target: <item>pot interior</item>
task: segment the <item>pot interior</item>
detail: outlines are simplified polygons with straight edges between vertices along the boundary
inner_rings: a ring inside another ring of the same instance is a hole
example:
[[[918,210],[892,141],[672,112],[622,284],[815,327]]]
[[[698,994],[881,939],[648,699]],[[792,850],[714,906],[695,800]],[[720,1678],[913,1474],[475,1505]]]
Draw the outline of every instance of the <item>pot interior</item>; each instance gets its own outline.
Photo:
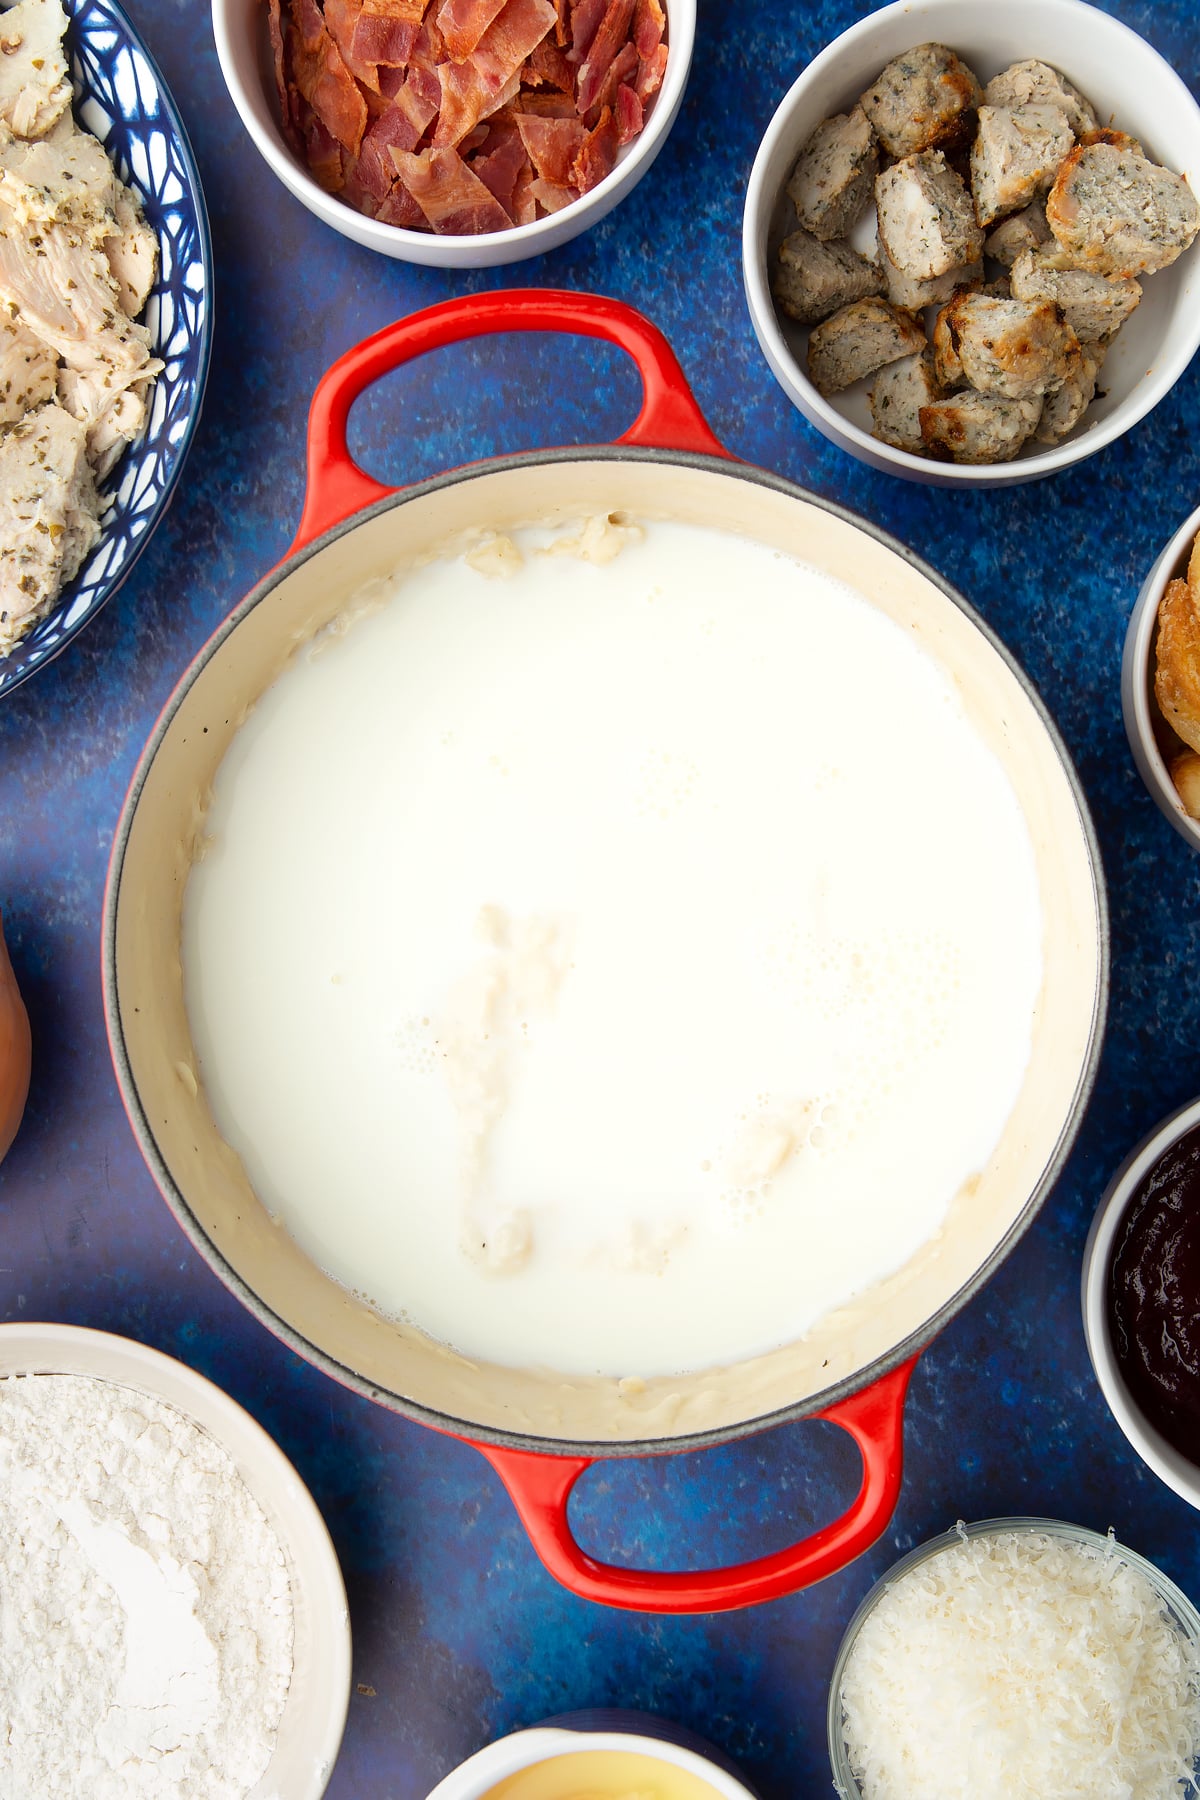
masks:
[[[924,572],[859,526],[766,477],[663,458],[574,454],[459,475],[390,502],[286,565],[247,601],[202,655],[152,739],[131,792],[114,859],[106,953],[107,1000],[118,1073],[131,1116],[166,1197],[202,1254],[271,1327],[328,1371],[375,1397],[437,1423],[486,1438],[608,1446],[709,1437],[823,1405],[917,1347],[978,1284],[1032,1216],[1064,1154],[1091,1081],[1104,985],[1103,903],[1093,844],[1072,777],[1031,693],[980,629]],[[732,530],[808,562],[856,588],[911,633],[951,675],[976,726],[1009,774],[1035,846],[1044,912],[1044,981],[1035,1016],[1032,1055],[1017,1103],[987,1168],[955,1197],[943,1230],[892,1277],[825,1317],[804,1340],[734,1366],[635,1383],[479,1365],[370,1310],[316,1267],[258,1201],[237,1158],[217,1133],[199,1082],[184,1002],[180,945],[183,893],[202,835],[209,786],[236,730],[292,652],[341,611],[360,587],[481,528],[502,529],[615,511]]]

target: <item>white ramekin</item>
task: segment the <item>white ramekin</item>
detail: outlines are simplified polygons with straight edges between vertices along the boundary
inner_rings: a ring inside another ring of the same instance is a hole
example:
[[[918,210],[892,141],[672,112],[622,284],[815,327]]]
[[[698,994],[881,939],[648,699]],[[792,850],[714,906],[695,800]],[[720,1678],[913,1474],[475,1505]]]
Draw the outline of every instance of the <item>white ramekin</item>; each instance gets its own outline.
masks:
[[[1153,692],[1154,680],[1152,661],[1159,603],[1170,580],[1184,575],[1192,547],[1200,530],[1200,507],[1196,508],[1180,527],[1155,562],[1143,584],[1129,622],[1124,645],[1121,681],[1122,709],[1127,737],[1137,766],[1146,787],[1165,817],[1194,849],[1200,849],[1200,822],[1188,816],[1172,781],[1154,728],[1160,717]]]
[[[1175,1142],[1200,1124],[1200,1102],[1197,1098],[1167,1117],[1139,1144],[1119,1168],[1099,1204],[1089,1232],[1082,1265],[1082,1307],[1086,1341],[1094,1372],[1114,1418],[1132,1447],[1155,1474],[1192,1506],[1200,1509],[1200,1467],[1189,1460],[1149,1424],[1129,1394],[1113,1347],[1108,1308],[1108,1281],[1114,1241],[1128,1205],[1144,1179]]]
[[[1088,457],[1130,429],[1166,395],[1200,345],[1200,239],[1170,268],[1144,278],[1144,300],[1113,342],[1102,371],[1101,392],[1072,438],[1055,447],[1030,446],[1012,463],[983,466],[943,465],[892,447],[871,436],[865,382],[832,399],[820,395],[808,378],[805,361],[806,330],[776,313],[769,286],[770,257],[796,221],[783,190],[797,154],[820,121],[853,105],[891,58],[924,41],[942,42],[960,54],[984,82],[1013,61],[1037,57],[1059,69],[1093,102],[1100,117],[1139,138],[1149,154],[1200,187],[1200,109],[1182,79],[1148,43],[1115,17],[1076,0],[898,0],[858,21],[809,63],[781,102],[764,136],[752,169],[744,212],[743,273],[750,315],[763,352],[780,385],[806,418],[831,441],[875,468],[928,484],[997,487],[1044,477]]]
[[[294,1619],[293,1674],[271,1762],[247,1800],[320,1800],[331,1777],[344,1729],[350,1693],[351,1653],[348,1608],[338,1560],[320,1512],[290,1462],[267,1433],[223,1391],[181,1363],[132,1340],[114,1334],[67,1325],[32,1323],[0,1324],[0,1375],[54,1373],[87,1376],[123,1386],[167,1403],[216,1440],[227,1451],[277,1536],[289,1571]]]
[[[712,1760],[719,1754],[688,1732],[649,1715],[611,1711],[595,1711],[570,1716],[512,1734],[486,1747],[445,1777],[430,1793],[427,1800],[482,1800],[496,1784],[517,1772],[567,1755],[603,1751],[637,1754],[686,1771],[709,1784],[720,1800],[756,1800],[754,1793],[731,1769],[724,1759]]]
[[[667,19],[668,58],[662,87],[651,105],[641,134],[620,152],[615,168],[590,193],[549,217],[505,231],[474,236],[444,235],[407,230],[369,218],[323,190],[286,143],[278,122],[266,33],[266,9],[259,0],[212,0],[212,19],[218,57],[229,93],[255,146],[279,180],[311,212],[346,237],[386,255],[414,263],[445,268],[479,268],[519,262],[562,245],[600,221],[645,175],[666,139],[682,102],[695,43],[697,0],[662,0]]]

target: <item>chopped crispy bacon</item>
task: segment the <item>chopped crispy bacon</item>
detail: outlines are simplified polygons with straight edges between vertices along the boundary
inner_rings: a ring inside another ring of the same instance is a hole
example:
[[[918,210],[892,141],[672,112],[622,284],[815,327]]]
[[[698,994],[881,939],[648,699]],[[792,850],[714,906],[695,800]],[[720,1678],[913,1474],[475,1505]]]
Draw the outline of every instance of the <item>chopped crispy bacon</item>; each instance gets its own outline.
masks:
[[[561,50],[547,37],[535,47],[528,60],[523,78],[526,83],[549,86],[566,95],[574,95],[575,71]]]
[[[366,15],[375,18],[390,20],[419,28],[429,8],[430,0],[361,0],[362,12]]]
[[[286,137],[323,186],[366,214],[403,228],[472,235],[532,222],[592,190],[611,172],[620,148],[635,140],[664,75],[667,59],[665,0],[265,0],[273,76]]]
[[[395,100],[405,85],[410,71],[381,64],[376,70],[380,96],[386,101],[390,102]],[[436,112],[436,99],[434,108]]]
[[[653,55],[665,36],[666,18],[659,0],[637,0],[633,29],[633,40],[640,58],[645,59]]]
[[[440,104],[441,90],[440,81],[434,71],[413,65],[408,71],[403,85],[395,96],[396,102],[411,120],[421,136],[435,118]]]
[[[437,21],[450,56],[457,61],[462,61],[471,54],[506,3],[506,0],[443,0],[437,15]]]
[[[448,59],[448,52],[434,13],[432,9],[427,11],[421,25],[410,61],[412,65],[427,69],[435,73],[440,65]]]
[[[494,91],[481,76],[472,58],[463,63],[444,63],[439,70],[441,100],[437,125],[433,135],[433,146],[439,148],[455,146],[462,142],[482,119],[487,118],[514,99],[519,91],[520,74],[518,70],[505,85]]]
[[[456,150],[449,148],[432,148],[418,155],[393,150],[391,154],[403,184],[417,203],[429,224],[438,234],[473,235],[507,229],[511,222],[505,210],[485,185],[467,166]]]
[[[301,47],[307,51],[316,52],[327,34],[321,11],[313,0],[291,0],[291,14]]]
[[[621,48],[611,63],[593,103],[587,111],[586,119],[589,126],[595,126],[605,106],[614,107],[616,94],[621,85],[635,78],[639,65],[638,53],[633,43],[627,41]]]
[[[584,60],[607,9],[608,0],[570,0],[570,26],[571,48],[568,54],[572,63],[580,63]]]
[[[420,29],[418,24],[371,15],[364,11],[359,15],[351,44],[356,58],[373,63],[402,68],[407,67]],[[329,0],[325,0],[327,13]]]
[[[535,92],[523,90],[510,110],[505,112],[515,120],[518,114],[546,118],[577,119],[573,96],[553,92]]]
[[[342,189],[344,181],[342,146],[330,133],[316,113],[309,111],[304,124],[304,138],[308,167],[324,191],[334,194]]]
[[[421,208],[399,179],[397,179],[386,200],[380,204],[375,215],[381,222],[411,230],[428,231],[429,227]]]
[[[572,167],[583,146],[586,135],[585,126],[577,119],[551,119],[518,114],[516,122],[522,141],[539,177],[562,186],[570,186],[572,178]]]
[[[506,0],[505,6],[479,42],[470,58],[492,90],[497,91],[519,72],[532,52],[554,25],[556,16],[553,0]]]
[[[361,0],[324,0],[324,23],[346,66],[356,81],[370,93],[379,93],[377,58],[369,58],[360,54],[355,44],[356,31],[361,17]]]
[[[293,17],[297,30],[297,41],[292,52],[297,88],[329,132],[345,148],[357,156],[367,121],[367,107],[358,86],[345,64],[314,0],[293,0]]]
[[[291,122],[286,74],[281,0],[268,0],[268,28],[281,122],[286,135],[289,131]]]
[[[444,61],[438,70],[441,87],[441,107],[432,145],[439,148],[457,145],[478,123],[512,99],[519,90],[521,72],[528,57],[551,28],[555,15],[552,0],[508,0],[468,58],[460,62]]]
[[[531,163],[527,159],[518,175],[514,188],[511,212],[515,224],[519,226],[534,222],[538,215],[537,200],[532,190],[537,177]]]
[[[507,122],[492,122],[486,152],[476,157],[471,165],[473,171],[515,221],[515,192],[519,176],[528,165],[528,157],[519,130]]]
[[[300,47],[309,52],[314,52],[318,50],[325,36],[325,25],[321,12],[313,0],[291,0],[291,18],[297,34]]]
[[[579,70],[576,96],[579,113],[585,116],[597,101],[606,76],[613,60],[629,35],[635,0],[609,0],[609,4]]]
[[[518,70],[494,98],[489,103],[484,115],[486,119],[494,116],[496,112],[506,108],[519,98],[520,90],[520,71]]]
[[[641,61],[635,85],[635,91],[644,108],[649,101],[658,91],[662,84],[668,57],[667,45],[663,43],[648,57]]]
[[[579,197],[577,192],[571,187],[555,183],[539,177],[531,182],[529,191],[531,196],[548,214],[560,211]]]
[[[396,170],[389,154],[391,147],[406,151],[416,149],[425,127],[416,123],[399,104],[394,104],[375,120],[364,135],[358,162],[358,182],[362,189],[380,201],[385,199],[396,179]]]
[[[489,96],[484,82],[471,60],[462,63],[444,62],[437,71],[440,85],[440,97],[438,119],[433,136],[434,146],[450,147],[460,142],[482,118],[488,106]]]
[[[430,0],[353,0],[358,19],[353,38],[354,55],[361,60],[393,67],[406,67],[411,58]]]
[[[611,108],[605,108],[596,127],[588,133],[573,163],[571,178],[579,194],[587,194],[610,173],[615,164],[619,144],[617,123]]]
[[[343,175],[343,185],[340,191],[340,198],[366,216],[375,217],[381,203],[376,196],[365,189],[360,180],[360,160],[342,151]]]
[[[642,103],[629,85],[623,84],[616,91],[615,111],[619,145],[623,146],[637,137],[643,128],[644,118]]]

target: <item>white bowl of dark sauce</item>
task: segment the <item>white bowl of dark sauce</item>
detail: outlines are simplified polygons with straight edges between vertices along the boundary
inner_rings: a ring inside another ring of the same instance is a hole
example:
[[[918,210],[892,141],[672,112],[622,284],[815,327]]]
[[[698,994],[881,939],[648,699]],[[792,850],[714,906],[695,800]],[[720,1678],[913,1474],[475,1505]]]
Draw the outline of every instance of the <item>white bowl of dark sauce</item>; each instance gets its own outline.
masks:
[[[1200,1102],[1197,1098],[1163,1120],[1132,1153],[1116,1173],[1097,1209],[1084,1252],[1082,1287],[1084,1327],[1093,1368],[1116,1422],[1145,1463],[1181,1497],[1200,1510]]]

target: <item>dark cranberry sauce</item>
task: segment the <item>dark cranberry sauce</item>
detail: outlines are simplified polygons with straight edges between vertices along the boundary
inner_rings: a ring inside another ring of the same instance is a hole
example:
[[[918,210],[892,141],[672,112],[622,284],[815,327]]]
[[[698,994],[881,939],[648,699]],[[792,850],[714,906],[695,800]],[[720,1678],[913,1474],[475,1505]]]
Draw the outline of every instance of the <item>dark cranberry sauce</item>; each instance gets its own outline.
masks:
[[[1114,1349],[1129,1395],[1148,1423],[1189,1460],[1200,1465],[1200,1130],[1197,1126],[1168,1149],[1138,1187],[1128,1205],[1115,1238],[1109,1278],[1109,1321]]]

